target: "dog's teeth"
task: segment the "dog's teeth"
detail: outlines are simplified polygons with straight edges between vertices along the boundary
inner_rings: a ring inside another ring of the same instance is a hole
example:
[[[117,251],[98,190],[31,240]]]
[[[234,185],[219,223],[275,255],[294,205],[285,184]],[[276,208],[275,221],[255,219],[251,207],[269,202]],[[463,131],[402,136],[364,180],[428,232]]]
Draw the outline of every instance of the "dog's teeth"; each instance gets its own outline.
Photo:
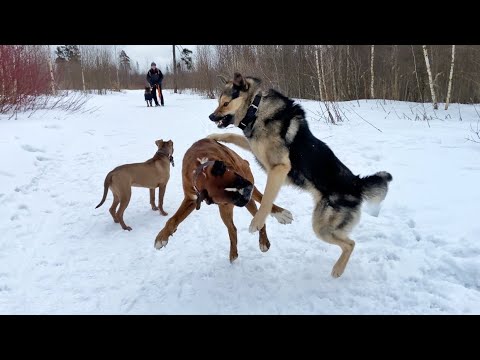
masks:
[[[227,188],[223,189],[226,191],[233,192],[235,192],[239,190],[236,188]]]

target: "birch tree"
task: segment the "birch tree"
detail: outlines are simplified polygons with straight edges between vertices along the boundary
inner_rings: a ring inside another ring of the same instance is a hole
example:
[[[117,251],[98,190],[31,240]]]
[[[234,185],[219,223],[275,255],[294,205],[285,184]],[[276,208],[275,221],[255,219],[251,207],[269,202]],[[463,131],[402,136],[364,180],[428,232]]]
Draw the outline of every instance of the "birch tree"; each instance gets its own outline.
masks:
[[[347,45],[346,50],[346,74],[347,92],[347,98],[349,97],[351,93],[350,88],[350,62],[350,47],[351,46]]]
[[[374,45],[371,45],[371,64],[370,68],[371,72],[371,80],[370,89],[370,93],[372,100],[375,96],[374,93]]]
[[[423,45],[423,51],[427,70],[429,81],[430,90],[434,109],[438,109],[438,106],[435,92],[433,80],[430,65],[427,48],[426,45]]]
[[[324,99],[328,101],[328,96],[325,79],[324,65],[323,58],[323,52],[321,48],[320,51],[320,62],[322,77],[322,81],[324,89],[324,93],[325,97]]]
[[[116,46],[114,46],[114,51],[115,55],[114,55],[116,71],[116,76],[117,88],[120,89],[119,74],[119,60],[116,48]]]
[[[324,101],[322,100],[324,99],[323,94],[321,80],[320,68],[319,63],[318,48],[318,44],[315,48],[315,52],[316,68],[317,76],[318,80],[319,94],[320,101]]]
[[[449,79],[447,96],[445,106],[445,110],[447,110],[449,105],[451,94],[452,82],[454,66],[455,52],[455,45],[452,45],[452,50],[451,63]]]
[[[174,83],[174,93],[177,93],[177,82],[176,71],[177,67],[176,64],[176,60],[175,45],[172,45],[173,57],[173,63]]]
[[[86,92],[85,80],[84,75],[84,61],[83,56],[80,45],[79,47],[80,57],[80,66],[81,70],[82,86],[83,92]]]
[[[48,50],[47,59],[49,69],[50,77],[50,82],[51,90],[53,95],[56,95],[55,82],[54,78],[54,74],[53,67],[51,59],[51,50],[49,45],[47,46]]]

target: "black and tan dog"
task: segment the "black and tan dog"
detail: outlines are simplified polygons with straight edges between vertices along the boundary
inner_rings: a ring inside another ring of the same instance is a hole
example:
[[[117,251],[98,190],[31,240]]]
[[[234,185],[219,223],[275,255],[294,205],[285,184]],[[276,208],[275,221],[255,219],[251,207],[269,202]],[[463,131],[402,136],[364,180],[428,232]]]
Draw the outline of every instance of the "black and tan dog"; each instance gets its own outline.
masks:
[[[145,88],[144,97],[147,104],[147,107],[152,107],[152,101],[153,99],[152,90],[150,86],[145,86]]]
[[[154,211],[159,210],[160,214],[164,216],[168,215],[163,208],[163,201],[167,183],[170,177],[170,163],[174,166],[173,157],[173,141],[156,140],[155,145],[159,148],[153,157],[145,162],[120,165],[108,173],[104,182],[104,193],[101,202],[95,207],[98,208],[105,202],[109,187],[113,194],[114,199],[109,211],[115,223],[119,223],[124,230],[132,230],[132,227],[126,225],[123,218],[123,215],[130,201],[131,195],[131,187],[141,187],[150,189],[150,205]],[[158,208],[155,204],[155,189],[159,187],[158,196]]]
[[[176,231],[179,224],[186,219],[194,209],[200,210],[201,202],[205,201],[208,205],[215,204],[219,205],[220,217],[228,229],[230,240],[230,261],[232,262],[238,257],[237,244],[237,231],[233,221],[233,206],[244,207],[254,216],[257,212],[255,201],[261,202],[262,194],[254,187],[254,179],[250,169],[249,163],[229,148],[215,141],[207,139],[202,139],[193,144],[184,155],[182,169],[182,177],[184,196],[183,202],[175,213],[167,222],[155,239],[155,248],[159,249],[167,245],[169,237]],[[271,213],[281,224],[290,224],[293,218],[290,212],[273,204]],[[266,252],[270,246],[265,225],[260,229],[259,240],[259,245],[262,252]]]
[[[311,193],[316,201],[313,216],[313,230],[317,236],[327,242],[340,246],[343,252],[332,269],[332,277],[340,277],[344,271],[356,243],[348,237],[349,233],[359,221],[361,204],[364,199],[379,203],[385,199],[392,176],[388,172],[382,171],[370,176],[362,177],[353,174],[334,154],[330,148],[311,133],[302,107],[275,90],[261,91],[261,80],[251,77],[244,78],[241,74],[235,73],[232,82],[222,78],[225,86],[219,98],[219,106],[209,117],[220,129],[232,124],[243,130],[244,136],[233,134],[211,134],[208,138],[237,145],[252,152],[260,165],[267,173],[267,182],[261,206],[251,222],[250,231],[254,232],[264,227],[267,215],[271,212],[273,202],[283,184],[292,184]]]

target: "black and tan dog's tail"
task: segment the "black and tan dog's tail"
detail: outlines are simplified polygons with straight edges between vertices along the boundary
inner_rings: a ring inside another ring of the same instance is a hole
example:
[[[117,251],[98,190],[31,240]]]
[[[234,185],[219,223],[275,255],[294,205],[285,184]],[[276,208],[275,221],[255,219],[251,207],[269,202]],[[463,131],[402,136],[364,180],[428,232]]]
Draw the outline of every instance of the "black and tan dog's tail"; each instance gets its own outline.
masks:
[[[388,186],[389,182],[391,182],[393,178],[391,174],[385,171],[381,171],[372,175],[361,178],[362,194],[365,200],[375,203],[379,203],[384,200],[387,194],[388,190]]]
[[[101,201],[95,208],[101,207],[100,206],[104,203],[106,199],[109,186],[111,183],[113,172],[109,172],[106,177],[104,183],[104,193]]]

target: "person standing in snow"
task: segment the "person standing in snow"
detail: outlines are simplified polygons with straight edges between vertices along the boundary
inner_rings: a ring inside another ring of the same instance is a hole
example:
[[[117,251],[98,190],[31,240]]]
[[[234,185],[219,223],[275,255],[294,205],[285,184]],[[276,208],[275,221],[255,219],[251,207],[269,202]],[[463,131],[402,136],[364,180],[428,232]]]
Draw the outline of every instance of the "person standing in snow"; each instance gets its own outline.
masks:
[[[151,67],[148,72],[146,77],[148,81],[152,88],[152,95],[153,99],[155,102],[156,106],[160,106],[159,105],[156,94],[157,88],[159,93],[160,101],[161,105],[164,106],[164,101],[161,87],[163,79],[163,74],[160,69],[157,68],[155,62],[151,62]]]

